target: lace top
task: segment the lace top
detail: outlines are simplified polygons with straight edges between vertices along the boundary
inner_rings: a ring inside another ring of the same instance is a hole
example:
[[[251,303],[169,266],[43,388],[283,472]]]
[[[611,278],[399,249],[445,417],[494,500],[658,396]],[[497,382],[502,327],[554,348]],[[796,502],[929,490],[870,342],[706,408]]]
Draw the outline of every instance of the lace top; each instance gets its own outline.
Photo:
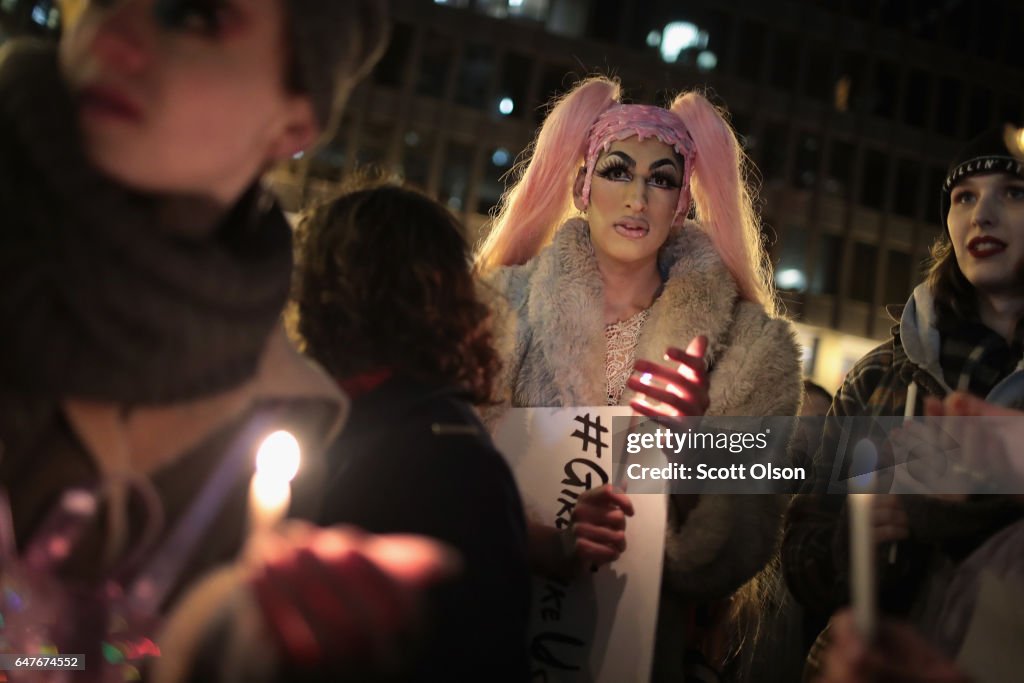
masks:
[[[644,309],[628,319],[607,325],[604,329],[607,347],[606,367],[607,406],[618,405],[627,381],[632,372],[637,344],[642,330],[649,315],[649,309]]]

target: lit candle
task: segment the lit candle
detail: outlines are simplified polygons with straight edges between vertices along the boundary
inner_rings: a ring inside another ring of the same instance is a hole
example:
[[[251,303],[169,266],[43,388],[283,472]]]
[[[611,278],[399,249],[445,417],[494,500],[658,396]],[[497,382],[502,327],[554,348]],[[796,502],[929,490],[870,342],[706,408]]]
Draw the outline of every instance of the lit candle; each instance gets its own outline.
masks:
[[[254,534],[266,531],[274,526],[286,515],[290,502],[290,483],[297,473],[300,460],[300,447],[294,436],[286,431],[277,431],[265,438],[257,453],[256,460],[256,471],[252,479],[249,496],[250,522],[250,533]]]

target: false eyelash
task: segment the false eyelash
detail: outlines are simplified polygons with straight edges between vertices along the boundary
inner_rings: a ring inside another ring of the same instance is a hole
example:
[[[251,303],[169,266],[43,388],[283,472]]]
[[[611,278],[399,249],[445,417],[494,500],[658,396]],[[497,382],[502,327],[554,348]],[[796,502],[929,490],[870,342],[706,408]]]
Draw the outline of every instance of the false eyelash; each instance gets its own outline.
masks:
[[[595,171],[600,177],[606,177],[614,171],[621,171],[627,173],[631,173],[629,166],[624,162],[620,160],[611,160]]]
[[[673,176],[665,173],[656,173],[651,175],[651,179],[662,181],[667,188],[675,189],[681,187],[681,183]]]
[[[620,160],[611,160],[605,165],[594,171],[599,177],[606,178],[610,177],[615,172],[620,172],[632,175],[632,171],[626,163]],[[681,187],[681,183],[673,176],[664,172],[655,172],[647,179],[661,181],[666,189],[676,189]]]

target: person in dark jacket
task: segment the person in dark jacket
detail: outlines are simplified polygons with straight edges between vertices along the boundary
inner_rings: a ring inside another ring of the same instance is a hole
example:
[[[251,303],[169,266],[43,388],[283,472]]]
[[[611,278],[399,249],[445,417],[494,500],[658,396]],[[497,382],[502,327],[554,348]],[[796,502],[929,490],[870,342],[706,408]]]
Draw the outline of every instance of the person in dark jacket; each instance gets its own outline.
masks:
[[[352,523],[376,533],[416,533],[442,540],[462,555],[462,575],[427,594],[424,628],[430,633],[413,664],[407,680],[520,681],[528,680],[526,645],[530,576],[527,561],[524,512],[512,473],[471,406],[489,400],[499,361],[491,345],[490,312],[477,298],[461,228],[445,208],[412,190],[384,186],[350,193],[316,210],[303,224],[296,298],[299,331],[308,353],[336,378],[353,400],[351,418],[331,450],[326,495],[318,520],[323,524]]]
[[[243,543],[252,452],[270,432],[287,429],[301,442],[305,482],[314,481],[323,448],[340,428],[347,402],[332,381],[291,347],[279,322],[291,281],[291,232],[284,215],[259,180],[271,165],[309,147],[331,130],[349,91],[382,53],[387,21],[378,0],[243,0],[228,3],[191,0],[122,0],[90,3],[56,46],[26,39],[6,42],[0,52],[0,458],[0,485],[10,496],[10,523],[29,576],[48,585],[20,598],[43,595],[60,605],[61,620],[50,634],[64,652],[85,652],[94,675],[101,675],[101,645],[118,627],[148,638],[199,574],[236,556]],[[314,500],[315,489],[296,489],[296,501]],[[3,579],[12,578],[15,563],[6,556]],[[6,605],[7,640],[17,637]],[[47,543],[53,533],[77,543]]]
[[[997,583],[1020,586],[1024,568],[1024,522],[1019,522],[993,536],[961,564],[945,596],[940,633],[922,634],[900,621],[883,621],[876,636],[868,641],[860,634],[851,612],[837,614],[829,631],[830,642],[822,657],[822,683],[866,683],[885,680],[894,683],[916,683],[922,681],[953,683],[994,683],[1018,679],[1024,658],[1018,648],[1008,649],[1005,644],[1020,642],[1021,629],[999,613],[1001,609],[1014,610],[1020,606],[1014,601],[986,600],[982,597],[990,588],[994,578]],[[992,404],[963,392],[954,392],[941,401],[933,398],[926,400],[925,413],[933,417],[953,416],[990,418],[977,424],[981,430],[1001,429],[1003,445],[987,441],[982,448],[973,448],[972,458],[981,470],[1012,480],[1017,488],[1024,482],[1020,477],[1024,458],[1012,444],[1019,444],[1024,425],[1024,412]],[[973,644],[952,661],[949,645],[964,642],[966,630],[972,631]],[[969,438],[960,443],[969,448],[982,440]]]
[[[915,289],[889,339],[858,362],[847,376],[832,404],[810,486],[793,500],[787,514],[782,551],[783,570],[792,593],[810,611],[826,616],[849,599],[847,511],[843,483],[849,472],[850,458],[838,462],[836,453],[843,437],[843,417],[920,415],[927,397],[941,398],[954,391],[964,391],[1000,406],[1019,408],[1024,404],[1024,278],[1024,164],[1009,152],[1002,129],[994,129],[969,142],[951,166],[942,190],[942,217],[947,230],[933,248],[933,262],[926,281]],[[923,629],[930,630],[943,593],[958,565],[993,535],[1022,518],[1024,507],[1011,496],[912,496],[878,495],[873,497],[875,541],[880,545],[880,607],[886,613],[904,616]]]

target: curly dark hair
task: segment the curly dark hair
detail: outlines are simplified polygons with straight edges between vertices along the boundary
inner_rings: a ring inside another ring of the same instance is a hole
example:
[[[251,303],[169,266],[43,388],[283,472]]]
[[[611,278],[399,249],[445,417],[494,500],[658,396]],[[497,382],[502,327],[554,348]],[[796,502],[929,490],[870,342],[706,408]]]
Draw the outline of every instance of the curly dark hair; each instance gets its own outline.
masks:
[[[477,404],[489,401],[500,362],[492,344],[489,308],[478,299],[470,267],[468,247],[457,220],[445,208],[418,191],[387,185],[350,192],[313,211],[298,228],[298,271],[294,296],[298,319],[297,330],[308,354],[339,380],[383,366],[419,379],[459,387]]]

